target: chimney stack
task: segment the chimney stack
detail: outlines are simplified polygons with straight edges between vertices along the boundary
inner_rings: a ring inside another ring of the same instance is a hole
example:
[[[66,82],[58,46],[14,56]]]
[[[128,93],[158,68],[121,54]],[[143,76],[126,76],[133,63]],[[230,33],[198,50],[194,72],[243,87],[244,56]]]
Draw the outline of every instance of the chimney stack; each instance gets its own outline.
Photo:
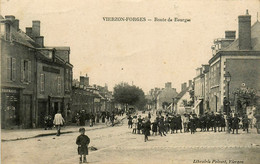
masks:
[[[192,80],[189,80],[189,87],[192,86]]]
[[[80,77],[80,85],[89,86],[89,77],[85,76],[87,77],[81,76]]]
[[[165,88],[172,88],[171,82],[167,82],[166,84],[165,82]]]
[[[236,36],[236,31],[225,31],[225,39],[231,39],[235,40]]]
[[[13,23],[13,26],[17,32],[19,29],[19,20],[17,19],[15,19]]]
[[[250,16],[247,9],[246,11],[246,15],[242,15],[238,17],[239,21],[239,34],[238,32],[239,36],[239,49],[242,50],[250,50],[252,48],[251,43],[251,14]]]
[[[181,87],[181,91],[184,91],[187,87],[187,83],[186,82],[182,84]]]
[[[32,36],[35,37],[41,36],[40,35],[40,21],[36,20],[32,21]]]
[[[30,27],[26,27],[26,35],[29,35],[27,36],[32,37],[32,28]]]
[[[42,36],[38,36],[36,38],[35,36],[35,41],[42,49],[44,46],[44,37]]]
[[[11,15],[6,15],[5,18],[7,20],[9,20],[13,22],[15,20],[15,16]]]

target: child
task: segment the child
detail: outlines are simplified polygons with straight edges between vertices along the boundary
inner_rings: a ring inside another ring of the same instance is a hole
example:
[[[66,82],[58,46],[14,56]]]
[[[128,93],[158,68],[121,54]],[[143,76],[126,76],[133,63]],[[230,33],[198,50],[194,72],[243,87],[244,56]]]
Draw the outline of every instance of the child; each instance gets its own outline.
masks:
[[[88,136],[86,135],[85,134],[85,128],[81,128],[80,127],[79,132],[82,134],[78,136],[76,140],[76,144],[78,145],[78,155],[80,155],[80,163],[82,163],[82,155],[83,157],[83,163],[87,163],[86,156],[87,154],[88,156],[88,146],[90,142],[90,140]]]
[[[137,124],[138,120],[137,122],[137,118],[138,117],[134,116],[132,121],[133,125],[133,129],[132,133],[135,134],[136,134]]]

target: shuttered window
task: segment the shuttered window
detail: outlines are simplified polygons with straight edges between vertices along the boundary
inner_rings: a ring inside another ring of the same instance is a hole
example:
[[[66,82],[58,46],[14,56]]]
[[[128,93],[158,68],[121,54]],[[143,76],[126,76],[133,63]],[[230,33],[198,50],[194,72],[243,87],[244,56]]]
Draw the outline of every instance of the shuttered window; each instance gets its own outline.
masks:
[[[31,61],[28,61],[28,82],[31,82],[31,78],[32,74],[31,71]]]
[[[12,68],[11,58],[9,57],[7,57],[7,80],[9,81],[13,80],[11,79],[12,71],[11,72]]]
[[[44,92],[45,88],[45,75],[44,74],[40,74],[40,91],[43,92]]]
[[[16,59],[15,58],[11,58],[12,60],[12,81],[15,81],[16,79]]]
[[[24,82],[25,77],[24,74],[24,60],[21,60],[21,82]]]

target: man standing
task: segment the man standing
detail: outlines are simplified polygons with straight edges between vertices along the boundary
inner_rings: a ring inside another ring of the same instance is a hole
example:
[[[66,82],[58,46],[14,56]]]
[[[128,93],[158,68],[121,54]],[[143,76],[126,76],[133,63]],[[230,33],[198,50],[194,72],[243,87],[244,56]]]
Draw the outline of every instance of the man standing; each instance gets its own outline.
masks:
[[[61,110],[58,110],[58,111],[55,115],[53,122],[54,125],[56,126],[57,132],[56,136],[60,136],[60,131],[61,127],[65,122],[65,121],[62,116],[61,114]]]
[[[240,120],[237,115],[236,113],[232,121],[233,131],[233,135],[234,133],[235,128],[236,130],[236,134],[238,134],[239,124]]]

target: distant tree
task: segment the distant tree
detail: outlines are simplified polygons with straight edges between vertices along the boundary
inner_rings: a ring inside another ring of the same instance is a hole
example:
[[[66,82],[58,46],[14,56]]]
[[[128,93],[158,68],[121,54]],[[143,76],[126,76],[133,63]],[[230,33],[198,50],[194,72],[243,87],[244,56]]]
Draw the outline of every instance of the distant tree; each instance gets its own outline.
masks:
[[[115,84],[114,91],[114,98],[115,102],[123,104],[127,106],[128,105],[133,105],[135,106],[139,109],[143,109],[146,104],[145,94],[144,94],[143,90],[138,87],[137,87],[134,85],[130,85],[127,83],[121,83],[116,85]]]

